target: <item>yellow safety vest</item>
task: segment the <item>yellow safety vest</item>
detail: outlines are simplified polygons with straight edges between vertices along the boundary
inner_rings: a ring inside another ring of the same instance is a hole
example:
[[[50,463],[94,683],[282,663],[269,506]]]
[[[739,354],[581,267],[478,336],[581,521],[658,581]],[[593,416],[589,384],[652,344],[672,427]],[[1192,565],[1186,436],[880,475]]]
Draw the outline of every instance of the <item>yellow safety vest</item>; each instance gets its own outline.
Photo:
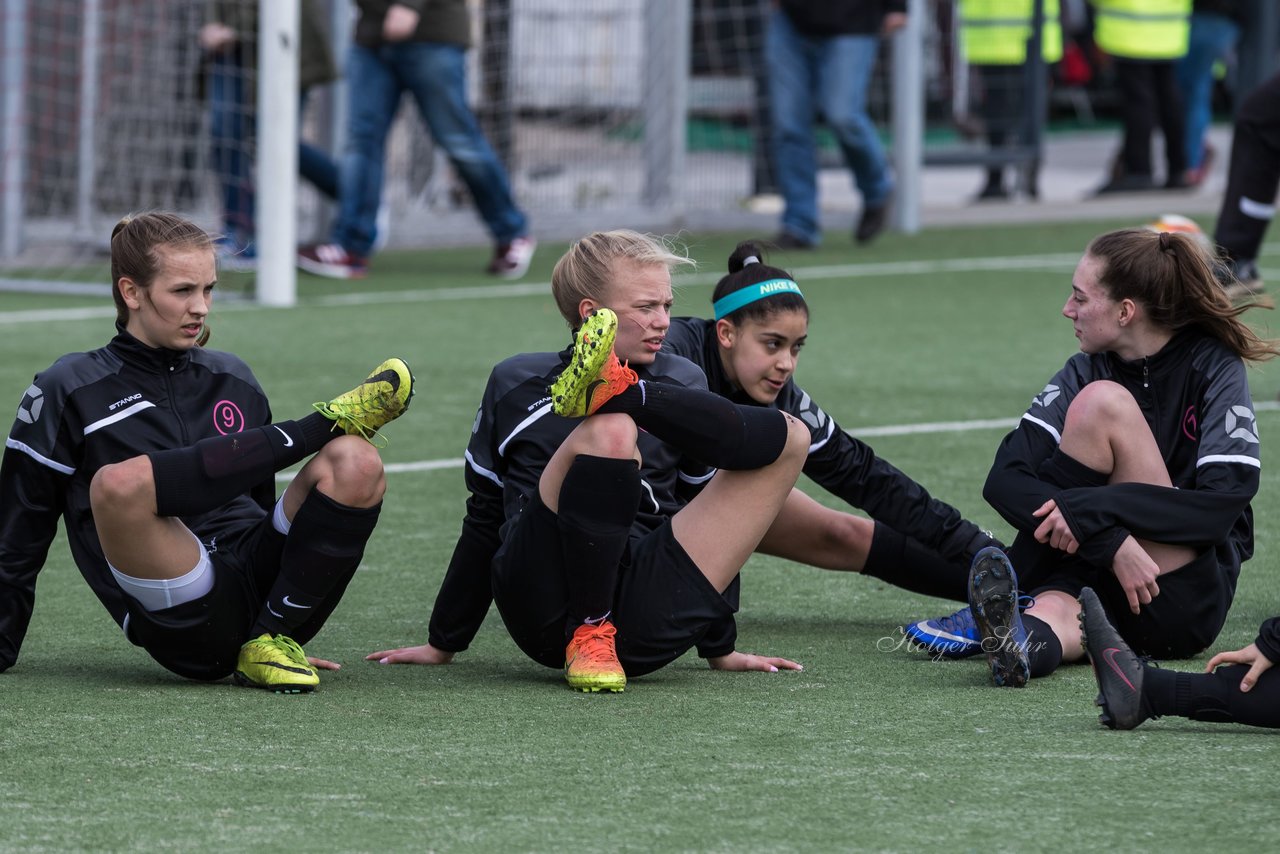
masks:
[[[1034,8],[1032,0],[960,0],[960,31],[962,48],[968,63],[984,65],[1022,65],[1025,60]],[[1055,62],[1062,58],[1063,44],[1058,0],[1043,0],[1044,23],[1042,41],[1042,55],[1046,63]]]
[[[1192,0],[1091,0],[1096,9],[1094,29],[1094,41],[1101,50],[1118,58],[1133,59],[1178,59],[1187,53],[1189,38]]]

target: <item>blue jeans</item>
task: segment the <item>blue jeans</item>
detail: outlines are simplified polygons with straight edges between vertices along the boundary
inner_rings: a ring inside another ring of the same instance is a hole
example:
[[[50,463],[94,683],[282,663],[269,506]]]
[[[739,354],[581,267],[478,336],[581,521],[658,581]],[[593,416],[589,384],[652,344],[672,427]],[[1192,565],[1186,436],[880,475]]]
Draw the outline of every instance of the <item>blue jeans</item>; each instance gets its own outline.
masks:
[[[461,46],[439,43],[407,42],[370,49],[353,44],[346,67],[349,93],[348,136],[339,169],[339,212],[331,238],[355,256],[368,256],[376,236],[376,218],[382,191],[386,140],[403,92],[410,91],[436,143],[441,146],[468,189],[485,224],[499,245],[527,233],[526,216],[515,206],[506,171],[488,143],[466,101],[465,51]]]
[[[239,246],[245,246],[252,240],[254,229],[254,190],[252,178],[252,158],[249,149],[255,130],[252,106],[247,99],[252,88],[247,85],[244,69],[232,56],[216,56],[210,64],[207,83],[210,113],[211,161],[220,185],[224,234]]]
[[[217,56],[211,62],[208,79],[208,94],[210,105],[211,149],[212,164],[220,183],[222,199],[224,234],[240,247],[247,246],[254,238],[255,188],[252,174],[254,138],[256,131],[254,94],[242,65],[233,56]],[[328,198],[336,199],[338,191],[338,166],[323,150],[299,140],[298,172]],[[300,116],[306,105],[306,91],[300,95]]]
[[[814,122],[820,111],[835,137],[867,209],[884,205],[894,188],[885,153],[867,111],[867,91],[878,53],[879,37],[872,35],[850,35],[814,38],[797,31],[785,12],[778,9],[771,14],[766,31],[765,58],[771,108],[771,145],[777,179],[785,204],[781,230],[813,244],[821,240],[817,200],[817,159]]]
[[[1179,87],[1184,97],[1184,109],[1185,139],[1188,169],[1195,169],[1201,165],[1204,140],[1211,119],[1213,79],[1213,67],[1215,62],[1228,56],[1240,37],[1240,27],[1231,19],[1217,14],[1196,12],[1191,15],[1190,41],[1187,54],[1177,63],[1176,70]]]

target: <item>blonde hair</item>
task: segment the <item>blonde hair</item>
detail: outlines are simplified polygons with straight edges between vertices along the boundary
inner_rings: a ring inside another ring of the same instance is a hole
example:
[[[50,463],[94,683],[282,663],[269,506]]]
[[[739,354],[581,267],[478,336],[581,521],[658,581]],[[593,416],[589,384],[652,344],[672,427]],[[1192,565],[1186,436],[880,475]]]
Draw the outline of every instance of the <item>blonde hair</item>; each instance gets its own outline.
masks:
[[[1261,338],[1238,318],[1251,305],[1233,306],[1214,273],[1214,261],[1206,248],[1185,234],[1152,231],[1140,228],[1119,230],[1098,236],[1088,246],[1085,253],[1103,262],[1098,281],[1112,300],[1130,299],[1143,305],[1153,323],[1176,332],[1195,325],[1221,341],[1242,359],[1255,362],[1266,360],[1280,354],[1278,342]]]
[[[580,303],[586,298],[604,303],[605,294],[615,272],[614,266],[619,260],[641,265],[662,265],[671,270],[684,266],[696,266],[694,261],[677,250],[668,240],[630,230],[615,230],[589,234],[573,243],[557,263],[552,274],[552,292],[561,314],[572,328],[577,328],[582,320],[579,314]]]
[[[121,279],[128,278],[144,289],[148,289],[159,272],[161,259],[156,251],[161,248],[213,251],[213,241],[209,234],[193,223],[175,214],[166,212],[147,212],[125,216],[114,227],[111,237],[111,270],[113,298],[117,309],[117,322],[124,326],[129,320],[129,310],[119,286]],[[210,333],[207,323],[196,343],[201,347],[207,343]]]

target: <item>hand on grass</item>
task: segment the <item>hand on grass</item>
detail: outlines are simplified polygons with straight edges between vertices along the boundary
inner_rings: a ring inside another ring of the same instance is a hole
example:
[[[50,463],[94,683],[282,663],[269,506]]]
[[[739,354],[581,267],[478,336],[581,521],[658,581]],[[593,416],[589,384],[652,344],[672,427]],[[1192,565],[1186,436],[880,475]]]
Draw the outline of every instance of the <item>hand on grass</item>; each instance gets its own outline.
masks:
[[[708,658],[708,663],[712,669],[741,672],[750,671],[777,672],[781,669],[803,671],[802,665],[784,658],[760,656],[753,654],[735,651],[725,656]]]
[[[447,664],[451,662],[455,653],[439,650],[428,643],[420,646],[406,647],[376,652],[369,654],[364,659],[368,661],[375,661],[381,664],[411,664],[434,665]]]
[[[1148,605],[1160,592],[1157,582],[1159,567],[1132,536],[1127,536],[1117,551],[1113,560],[1112,569],[1127,597],[1130,609],[1135,614],[1140,613],[1140,605]]]
[[[1250,669],[1240,683],[1240,692],[1247,692],[1254,686],[1261,675],[1272,666],[1273,662],[1262,653],[1255,644],[1251,644],[1241,649],[1217,653],[1207,662],[1205,672],[1210,673],[1219,666],[1227,664],[1237,664],[1248,665]]]
[[[315,668],[327,670],[339,670],[342,666],[338,663],[311,656],[306,656],[308,663]]]

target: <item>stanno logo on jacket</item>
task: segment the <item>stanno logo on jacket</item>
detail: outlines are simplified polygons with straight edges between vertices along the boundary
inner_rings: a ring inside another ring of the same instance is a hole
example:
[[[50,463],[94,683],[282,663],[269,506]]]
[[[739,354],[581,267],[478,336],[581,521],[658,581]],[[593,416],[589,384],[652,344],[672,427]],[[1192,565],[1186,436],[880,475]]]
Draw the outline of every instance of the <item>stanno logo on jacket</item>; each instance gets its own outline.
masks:
[[[1260,444],[1257,434],[1256,418],[1253,412],[1249,407],[1242,405],[1233,405],[1227,413],[1225,420],[1225,429],[1230,438],[1243,440],[1252,444]]]

